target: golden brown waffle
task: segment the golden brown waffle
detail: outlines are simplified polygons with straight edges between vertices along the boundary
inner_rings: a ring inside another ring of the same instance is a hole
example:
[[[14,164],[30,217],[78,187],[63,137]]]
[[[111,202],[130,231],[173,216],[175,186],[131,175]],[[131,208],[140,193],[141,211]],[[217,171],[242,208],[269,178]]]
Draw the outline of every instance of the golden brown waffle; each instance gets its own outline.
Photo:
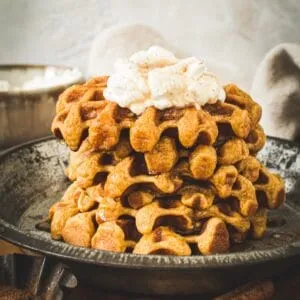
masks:
[[[243,109],[247,110],[249,115],[251,127],[252,129],[255,128],[261,117],[262,113],[261,107],[246,93],[233,84],[229,84],[224,87],[226,95],[226,99],[225,102],[228,103],[235,105]]]
[[[208,104],[204,108],[209,114],[191,107],[179,109],[172,108],[162,111],[150,107],[138,118],[127,109],[121,108],[117,104],[107,101],[103,97],[103,90],[106,86],[107,77],[99,77],[81,85],[77,85],[68,89],[61,95],[57,104],[57,114],[53,122],[52,130],[57,137],[64,139],[71,149],[77,150],[87,134],[93,148],[100,150],[109,150],[117,144],[122,130],[130,127],[130,140],[135,151],[142,152],[151,151],[157,143],[164,132],[174,128],[178,132],[178,137],[181,144],[188,148],[193,146],[197,142],[209,145],[213,144],[217,136],[218,132],[215,122],[219,124],[229,124],[235,134],[239,137],[244,138],[248,136],[250,129],[255,129],[260,118],[261,112],[260,106],[253,101],[248,95],[233,85],[229,85],[224,88],[228,94],[225,103]]]
[[[220,148],[218,152],[218,163],[222,165],[233,165],[239,161],[240,161],[248,157],[249,153],[249,150],[247,145],[245,141],[241,139],[237,138],[234,138],[224,143]]]
[[[175,193],[167,197],[174,200],[180,200],[185,206],[200,210],[205,209],[211,206],[215,198],[215,191],[213,187],[209,184],[203,184],[199,185],[193,184],[186,184]],[[152,190],[143,189],[141,190],[136,190],[131,192],[127,195],[121,199],[122,205],[125,203],[125,206],[130,208],[137,209],[144,207],[144,206],[153,202],[155,198],[161,199],[162,202],[166,195],[156,192]]]
[[[199,145],[192,151],[188,155],[183,151],[181,151],[180,156],[185,158],[181,158],[177,165],[173,169],[173,174],[177,176],[183,177],[187,177],[199,180],[206,180],[210,178],[214,173],[217,163],[217,157],[216,150],[211,146]],[[187,158],[184,157],[187,156]]]
[[[236,166],[239,173],[240,174],[249,180],[253,183],[254,182],[258,180],[259,174],[261,164],[260,163],[256,158],[252,156],[248,156],[248,157],[238,162],[238,163]]]
[[[62,93],[59,98],[56,107],[56,115],[52,124],[52,131],[57,138],[63,139],[72,150],[77,150],[79,147],[81,142],[84,138],[85,133],[88,129],[92,122],[97,116],[110,102],[104,101],[103,92],[106,85],[107,77],[101,77],[96,80],[95,79],[82,85],[76,85],[69,88]]]
[[[210,179],[210,181],[214,186],[216,190],[218,196],[222,198],[226,198],[230,196],[232,192],[232,188],[237,178],[238,174],[237,169],[233,166],[221,166],[221,167],[217,169],[213,176]]]
[[[225,223],[221,220],[217,218],[210,218],[203,226],[201,234],[190,236],[182,236],[177,234],[168,227],[161,226],[146,234],[142,237],[136,245],[133,252],[137,254],[156,254],[179,255],[190,255],[192,251],[188,244],[196,244],[200,253],[206,255],[226,252],[229,248],[229,235]]]
[[[122,217],[126,216],[135,217],[137,212],[136,210],[129,207],[125,207],[121,202],[108,197],[106,197],[101,201],[97,210],[96,215],[96,220],[98,224],[99,224],[110,221],[115,221]]]
[[[112,170],[114,166],[124,158],[128,156],[132,153],[132,149],[129,142],[127,138],[122,137],[114,150],[108,151],[94,151],[91,145],[88,140],[85,140],[77,152],[71,152],[70,157],[70,161],[69,166],[67,170],[67,176],[73,181],[77,180],[78,185],[84,188],[88,187],[92,185],[96,176],[99,174],[108,174]]]
[[[193,208],[199,210],[205,209],[209,207],[213,204],[215,197],[215,189],[209,184],[195,185],[189,184],[191,185],[186,185],[180,189],[176,194],[180,195],[180,200],[185,206]]]
[[[251,227],[251,234],[252,238],[259,239],[263,238],[264,235],[266,231],[267,223],[267,209],[263,208],[259,208],[254,216],[250,217]]]
[[[67,220],[71,217],[80,212],[88,212],[96,206],[97,206],[97,199],[93,194],[93,198],[89,196],[88,192],[79,187],[76,182],[71,184],[60,201],[56,203],[50,208],[49,213],[49,218],[51,221],[51,234],[54,239],[60,239],[61,237],[62,231],[65,225]]]
[[[60,96],[52,129],[55,135],[64,140],[72,151],[67,175],[73,182],[67,190],[60,201],[53,205],[48,213],[51,224],[51,234],[54,239],[61,239],[72,245],[119,252],[133,252],[137,254],[163,254],[182,255],[199,254],[206,255],[227,252],[231,243],[241,243],[249,236],[256,238],[262,238],[266,230],[267,220],[267,209],[277,208],[285,199],[284,184],[280,177],[267,171],[255,157],[257,153],[264,145],[266,137],[260,125],[261,109],[249,96],[234,85],[225,86],[226,101],[206,105],[198,110],[192,107],[166,109],[161,111],[153,107],[148,107],[139,117],[126,109],[104,99],[103,90],[106,85],[107,77],[98,77],[82,85],[78,85],[68,89]]]
[[[266,140],[266,137],[264,132],[261,126],[259,124],[252,130],[251,130],[249,134],[245,140],[249,149],[251,154],[254,155],[255,155],[262,149],[265,144]]]
[[[74,85],[68,88],[60,95],[56,105],[56,113],[60,113],[70,108],[79,102],[85,103],[91,101],[99,101],[104,100],[103,91],[107,84],[108,76],[102,76],[100,77],[96,77],[88,81],[84,84],[80,85]]]
[[[95,249],[111,251],[118,252],[124,252],[129,249],[133,249],[136,245],[136,241],[141,237],[136,231],[134,221],[130,220],[117,220],[119,221],[106,222],[99,225],[97,230],[91,241],[91,247]]]
[[[285,192],[284,183],[282,179],[279,175],[270,173],[264,166],[261,166],[259,173],[259,177],[254,184],[258,201],[259,201],[260,205],[265,206],[271,209],[277,208],[284,202],[285,198]]]
[[[105,183],[104,188],[105,194],[107,197],[116,198],[121,197],[125,191],[127,191],[130,187],[142,184],[151,185],[157,190],[163,193],[170,194],[174,192],[181,186],[182,182],[180,178],[169,173],[165,173],[158,175],[151,176],[144,173],[143,172],[140,176],[138,168],[142,166],[137,166],[137,161],[135,161],[133,157],[127,157],[117,164],[114,168],[109,174]]]
[[[201,144],[212,145],[215,141],[218,134],[218,129],[212,117],[207,113],[202,110],[198,110],[193,107],[189,107],[181,109],[175,109],[173,108],[160,111],[153,107],[149,107],[145,111],[136,121],[130,129],[130,141],[134,150],[138,152],[147,152],[152,150],[158,142],[161,136],[166,130],[175,129],[178,131],[178,139],[182,146],[188,148],[192,147],[197,141]]]
[[[133,208],[134,209],[138,209],[152,202],[154,199],[156,195],[156,193],[151,190],[143,189],[145,190],[139,190],[133,191],[126,196],[125,197],[125,202],[127,202],[129,207]]]
[[[193,216],[193,210],[190,208],[184,205],[179,201],[168,201],[163,199],[160,201],[155,201],[149,204],[138,210],[135,217],[136,221],[137,230],[142,234],[150,233],[154,228],[154,226],[170,226],[174,227],[178,230],[185,232],[193,231],[195,227]]]
[[[170,172],[175,165],[179,158],[179,154],[177,150],[175,139],[170,137],[164,136],[158,142],[152,150],[144,154],[144,156],[147,168],[149,174],[157,174]]]
[[[94,148],[100,150],[109,150],[113,148],[118,142],[121,135],[122,131],[131,127],[134,123],[136,116],[127,109],[119,107],[116,103],[110,102],[97,116],[91,125],[88,132],[88,137],[89,141]]]
[[[229,224],[234,227],[237,231],[242,232],[247,232],[250,228],[250,222],[247,218],[242,216],[237,212],[233,210],[230,206],[225,203],[220,203],[215,205],[214,205],[205,210],[199,211],[196,212],[195,218],[199,219],[203,219],[211,217],[216,217],[222,220],[227,224]]]
[[[230,245],[229,238],[229,234],[225,223],[221,219],[217,218],[211,218],[202,226],[202,233],[197,235],[191,236],[186,236],[185,239],[189,244],[197,244],[198,249],[201,254],[206,255],[221,253],[228,251]]]
[[[182,256],[186,256],[191,254],[191,250],[189,246],[183,237],[177,234],[167,227],[162,226],[157,228],[153,231],[144,235],[143,236],[136,245],[134,249],[133,253],[138,254],[161,254]]]
[[[76,246],[87,247],[91,247],[91,239],[94,235],[96,230],[95,222],[94,221],[95,211],[91,211],[89,212],[79,213],[75,215],[70,217],[66,222],[62,230],[62,237],[64,241],[68,243]]]
[[[97,175],[103,174],[107,174],[114,171],[114,166],[124,158],[129,156],[133,152],[128,139],[126,136],[121,138],[119,142],[113,150],[109,151],[94,151],[88,140],[84,141],[78,151],[74,152],[71,152],[69,166],[67,170],[67,176],[73,181],[77,180],[78,185],[84,188],[88,187],[92,185]],[[174,139],[164,136],[151,152],[145,153],[144,157],[148,175],[149,174],[156,174],[165,173],[172,169],[178,159],[178,155],[175,144]]]
[[[56,204],[49,213],[49,217],[51,221],[51,237],[54,239],[61,239],[61,234],[67,220],[71,217],[75,215],[79,212],[79,210],[75,204],[74,204],[63,202]]]
[[[238,137],[243,138],[247,137],[250,131],[251,127],[251,121],[248,112],[245,110],[241,109],[237,106],[231,104],[218,101],[217,103],[213,104],[206,104],[203,108],[213,119],[218,125],[229,125],[233,133]]]
[[[255,189],[251,182],[246,178],[240,175],[238,175],[236,180],[232,188],[231,197],[232,198],[236,200],[238,200],[239,212],[244,216],[253,216],[255,213],[258,207],[258,203],[256,197]]]
[[[257,140],[256,147],[258,147],[258,141],[255,131],[260,115],[260,107],[250,97],[235,86],[231,85],[226,87],[228,94],[225,103],[208,104],[204,108],[208,113],[191,107],[179,109],[172,108],[160,111],[152,107],[148,108],[141,116],[137,117],[128,110],[120,107],[114,103],[104,100],[103,91],[106,85],[107,77],[100,77],[85,84],[71,87],[61,95],[57,104],[57,114],[53,122],[52,130],[57,137],[64,139],[71,149],[77,150],[83,140],[87,136],[93,148],[99,150],[109,150],[117,144],[122,130],[130,127],[130,141],[135,151],[142,152],[151,151],[158,142],[164,132],[172,129],[177,131],[180,143],[185,147],[190,148],[197,142],[201,144],[212,145],[216,139],[218,132],[215,122],[219,124],[229,124],[236,136],[243,138],[248,137],[251,127],[253,134],[249,136],[249,143],[253,144],[253,139]],[[261,135],[259,141],[262,141]]]

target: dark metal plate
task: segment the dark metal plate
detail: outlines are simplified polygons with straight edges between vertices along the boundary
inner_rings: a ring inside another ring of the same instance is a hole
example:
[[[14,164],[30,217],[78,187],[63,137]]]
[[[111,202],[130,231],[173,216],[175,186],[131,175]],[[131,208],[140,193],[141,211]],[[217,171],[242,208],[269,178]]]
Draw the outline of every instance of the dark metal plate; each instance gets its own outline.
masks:
[[[205,256],[176,257],[170,256],[146,256],[130,254],[122,254],[76,247],[57,241],[53,241],[48,233],[37,230],[34,225],[46,215],[50,205],[59,200],[69,183],[64,174],[64,170],[67,164],[68,152],[64,145],[51,138],[46,138],[9,149],[0,155],[0,237],[24,247],[44,254],[53,256],[67,262],[73,269],[77,277],[94,284],[99,284],[110,289],[129,290],[141,293],[156,293],[161,294],[218,292],[250,279],[263,278],[297,261],[300,250],[300,149],[299,145],[286,141],[273,138],[269,138],[266,146],[258,157],[270,168],[278,172],[285,178],[287,192],[287,201],[284,207],[270,213],[270,224],[266,237],[260,241],[248,241],[241,245],[234,246],[232,253],[219,255]]]

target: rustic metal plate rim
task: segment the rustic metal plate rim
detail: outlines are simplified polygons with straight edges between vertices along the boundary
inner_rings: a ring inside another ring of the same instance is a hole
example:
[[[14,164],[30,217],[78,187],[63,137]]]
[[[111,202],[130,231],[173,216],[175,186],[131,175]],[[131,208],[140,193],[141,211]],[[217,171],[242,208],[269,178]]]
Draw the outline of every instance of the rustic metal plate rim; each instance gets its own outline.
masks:
[[[37,238],[21,230],[17,227],[1,219],[0,220],[0,237],[12,243],[35,252],[63,259],[97,265],[121,268],[158,269],[184,269],[188,268],[197,269],[213,269],[260,264],[281,259],[287,259],[300,255],[300,242],[298,241],[289,245],[275,248],[271,250],[258,250],[206,256],[176,256],[154,255],[140,255],[128,253],[116,253],[108,251],[95,250],[68,245],[62,242],[51,242]],[[7,149],[0,153],[0,163],[8,155],[22,148],[54,139],[53,137],[48,136],[21,144]],[[272,139],[288,143],[294,146],[299,146],[298,144],[282,139],[270,137]]]

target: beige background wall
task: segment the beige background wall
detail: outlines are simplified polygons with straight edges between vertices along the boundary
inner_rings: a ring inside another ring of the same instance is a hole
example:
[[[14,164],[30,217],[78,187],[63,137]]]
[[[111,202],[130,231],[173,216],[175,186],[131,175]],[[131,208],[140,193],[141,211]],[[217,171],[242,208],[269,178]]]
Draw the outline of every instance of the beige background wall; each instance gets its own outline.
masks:
[[[87,68],[89,50],[94,37],[102,30],[114,24],[138,22],[150,25],[161,32],[168,41],[188,55],[200,56],[219,66],[226,75],[226,80],[235,80],[246,88],[250,86],[257,65],[269,49],[281,42],[300,42],[300,8],[299,1],[295,0],[284,1],[280,0],[177,0],[66,0],[0,0],[0,63],[15,62],[50,63],[76,65],[85,72]]]

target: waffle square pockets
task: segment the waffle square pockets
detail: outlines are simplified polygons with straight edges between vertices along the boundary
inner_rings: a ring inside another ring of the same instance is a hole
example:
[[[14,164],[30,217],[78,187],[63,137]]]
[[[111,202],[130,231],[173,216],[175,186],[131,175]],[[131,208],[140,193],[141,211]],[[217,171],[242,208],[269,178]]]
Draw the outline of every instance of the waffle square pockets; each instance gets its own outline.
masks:
[[[138,115],[114,102],[106,100],[102,93],[106,87],[108,77],[97,77],[82,85],[77,85],[69,88],[60,96],[57,104],[56,115],[52,125],[52,132],[70,148],[70,161],[66,174],[72,183],[60,201],[54,204],[49,211],[52,239],[60,239],[72,245],[119,252],[130,252],[138,254],[195,255],[208,255],[230,251],[230,246],[235,243],[242,243],[246,238],[261,239],[266,231],[268,209],[277,209],[285,199],[284,181],[279,176],[270,172],[257,160],[256,155],[264,145],[266,138],[263,130],[259,123],[262,108],[233,83],[224,87],[226,97],[224,102],[207,103],[198,108],[191,106],[160,109],[150,106]]]

